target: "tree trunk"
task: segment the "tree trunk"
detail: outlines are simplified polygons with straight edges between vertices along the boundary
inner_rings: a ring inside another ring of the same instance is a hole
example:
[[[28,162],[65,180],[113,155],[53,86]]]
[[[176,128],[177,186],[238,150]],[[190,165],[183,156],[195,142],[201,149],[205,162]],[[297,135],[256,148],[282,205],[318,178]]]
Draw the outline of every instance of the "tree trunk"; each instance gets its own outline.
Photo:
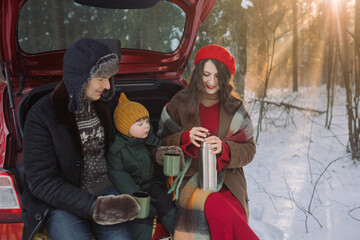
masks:
[[[342,70],[345,84],[346,94],[346,107],[348,118],[349,141],[350,149],[353,159],[359,159],[359,127],[357,123],[357,117],[354,108],[353,100],[356,100],[352,93],[352,85],[349,64],[348,33],[345,31],[347,22],[346,13],[346,5],[337,3],[341,6],[341,14],[339,14],[340,24],[338,28],[339,35],[337,39],[337,45],[339,58],[341,65]]]
[[[259,134],[262,129],[262,119],[264,114],[265,102],[264,103],[265,97],[266,99],[268,85],[270,78],[271,73],[273,69],[273,62],[275,53],[276,37],[276,28],[272,34],[273,35],[271,41],[270,39],[266,39],[266,74],[264,88],[261,99],[259,114],[257,129],[257,133],[255,138],[255,142],[257,142],[259,135]]]
[[[336,56],[334,56],[334,47],[335,49],[334,40],[334,29],[337,25],[335,11],[334,12],[335,6],[333,1],[331,1],[330,6],[328,12],[328,16],[330,24],[328,26],[328,35],[326,43],[327,49],[325,57],[325,64],[324,71],[326,79],[327,95],[327,103],[326,120],[325,125],[329,130],[331,123],[332,115],[332,111],[334,96],[333,97],[334,89],[334,85],[336,73],[335,71],[336,65]]]
[[[54,24],[54,32],[56,44],[55,49],[66,49],[67,47],[66,41],[67,37],[65,32],[64,23],[63,3],[60,1],[54,1],[53,3],[54,5],[52,9],[52,16]]]
[[[332,29],[336,28],[336,22],[332,22],[335,18],[334,11],[332,10],[334,6],[333,1],[331,0],[325,3],[326,7],[320,6],[321,10],[322,8],[325,13],[325,15],[324,19],[329,22],[327,28],[325,28],[323,34],[326,34],[325,39],[326,37],[323,57],[322,76],[321,80],[321,84],[327,84],[329,79],[329,66],[331,66],[329,59],[331,41],[331,35]],[[334,39],[333,42],[333,49],[335,47],[334,43]]]
[[[292,17],[293,23],[293,36],[292,55],[292,61],[293,79],[293,84],[292,88],[293,92],[297,92],[298,90],[298,66],[297,47],[297,0],[292,0],[292,7],[293,13]]]
[[[238,68],[234,77],[236,80],[235,82],[234,80],[235,88],[241,96],[244,96],[245,92],[245,77],[247,70],[247,31],[245,30],[242,35],[242,37],[241,41],[237,41],[237,43],[238,43],[236,47],[237,51],[237,62],[239,67]]]
[[[358,154],[357,156],[360,161],[360,141],[359,137],[360,133],[360,115],[359,111],[360,91],[360,0],[356,0],[355,3],[355,37],[354,41],[355,53],[355,91],[354,102],[355,118],[354,123],[356,131],[354,134],[355,136],[355,144],[357,144],[357,148]]]
[[[305,62],[304,50],[305,34],[304,27],[300,27],[300,32],[298,28],[298,41],[299,39],[298,57],[300,54],[300,70],[298,74],[299,80],[303,85],[304,83],[304,71],[306,63]],[[298,19],[300,19],[300,22],[303,22],[304,17],[305,19],[306,13],[307,12],[304,8],[303,0],[300,3],[300,11],[298,11]]]

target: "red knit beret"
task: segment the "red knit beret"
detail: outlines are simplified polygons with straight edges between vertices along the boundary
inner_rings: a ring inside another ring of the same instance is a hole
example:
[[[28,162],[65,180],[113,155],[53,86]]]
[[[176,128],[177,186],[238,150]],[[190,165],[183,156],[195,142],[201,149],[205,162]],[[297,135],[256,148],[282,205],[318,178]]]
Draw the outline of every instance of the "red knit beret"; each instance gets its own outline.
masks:
[[[209,46],[202,47],[197,53],[195,57],[194,64],[195,65],[197,65],[199,61],[203,60],[204,59],[214,59],[219,61],[223,63],[229,70],[232,76],[233,74],[234,76],[235,70],[236,70],[234,57],[231,54],[227,49],[221,46],[217,45],[207,45]]]

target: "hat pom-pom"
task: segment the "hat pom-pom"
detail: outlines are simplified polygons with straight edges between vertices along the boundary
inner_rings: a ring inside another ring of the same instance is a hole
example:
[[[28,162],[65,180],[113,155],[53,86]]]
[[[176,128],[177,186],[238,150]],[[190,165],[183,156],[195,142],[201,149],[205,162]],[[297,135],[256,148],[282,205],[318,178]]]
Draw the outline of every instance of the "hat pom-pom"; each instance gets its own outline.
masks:
[[[121,104],[125,102],[129,101],[125,94],[123,93],[121,93],[121,95],[119,99],[119,104]]]

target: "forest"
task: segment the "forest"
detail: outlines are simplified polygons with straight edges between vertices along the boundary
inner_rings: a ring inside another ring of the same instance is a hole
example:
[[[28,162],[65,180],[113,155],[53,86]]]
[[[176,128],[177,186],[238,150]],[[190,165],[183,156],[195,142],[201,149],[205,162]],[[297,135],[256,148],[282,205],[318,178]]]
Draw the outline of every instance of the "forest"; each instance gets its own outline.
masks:
[[[237,91],[243,96],[253,119],[256,129],[257,153],[253,162],[244,168],[248,183],[250,214],[249,223],[261,240],[286,239],[292,240],[303,239],[357,239],[360,233],[357,227],[360,221],[359,188],[355,179],[359,177],[360,145],[360,105],[360,0],[271,0],[267,1],[255,0],[248,1],[226,0],[218,0],[210,15],[200,28],[194,52],[205,44],[214,43],[224,45],[234,54],[237,64],[237,69],[234,80]]]
[[[194,52],[201,47],[210,43],[215,43],[225,46],[234,54],[237,64],[237,69],[234,79],[235,86],[240,94],[244,94],[245,89],[255,92],[254,98],[248,100],[260,102],[259,116],[257,129],[259,135],[262,125],[262,120],[266,110],[266,105],[277,104],[285,108],[302,108],[294,103],[273,103],[266,100],[268,88],[285,88],[295,92],[301,87],[305,87],[326,85],[327,93],[326,120],[323,125],[330,129],[332,121],[332,111],[335,94],[335,86],[340,86],[346,89],[346,101],[344,105],[348,119],[347,126],[349,134],[348,145],[348,151],[352,153],[352,159],[360,161],[360,114],[359,110],[360,90],[360,0],[285,0],[275,0],[263,1],[259,0],[243,1],[241,5],[239,0],[218,0],[209,16],[200,28]],[[303,109],[307,111],[319,111],[316,109]]]

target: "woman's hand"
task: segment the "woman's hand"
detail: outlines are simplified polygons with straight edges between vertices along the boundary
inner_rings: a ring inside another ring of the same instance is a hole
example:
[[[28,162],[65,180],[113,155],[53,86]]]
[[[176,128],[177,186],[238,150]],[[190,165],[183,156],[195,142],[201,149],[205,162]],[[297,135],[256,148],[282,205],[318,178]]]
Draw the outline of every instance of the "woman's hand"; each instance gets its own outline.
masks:
[[[211,137],[207,137],[205,142],[207,145],[207,147],[212,149],[214,148],[215,150],[210,153],[213,154],[220,154],[222,151],[222,141],[219,137],[215,136],[209,136]]]
[[[197,142],[204,142],[204,138],[208,136],[210,134],[208,129],[201,127],[194,127],[189,131],[189,135],[191,143],[193,143],[195,146],[200,147],[200,144]]]

